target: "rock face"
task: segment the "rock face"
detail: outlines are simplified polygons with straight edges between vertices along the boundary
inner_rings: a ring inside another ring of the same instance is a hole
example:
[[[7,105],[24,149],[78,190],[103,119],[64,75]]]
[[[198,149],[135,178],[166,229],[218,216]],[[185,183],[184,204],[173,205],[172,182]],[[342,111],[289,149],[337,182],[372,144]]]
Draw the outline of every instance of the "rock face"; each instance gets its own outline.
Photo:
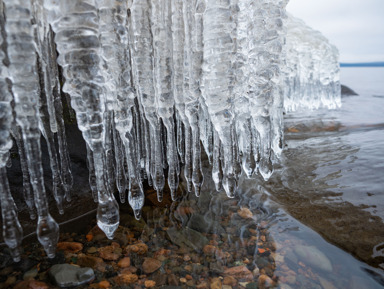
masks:
[[[95,278],[94,271],[90,268],[82,268],[75,266],[67,264],[58,264],[51,267],[49,274],[51,278],[52,278],[59,287],[72,287],[81,285],[87,283],[91,281]]]
[[[341,85],[341,95],[344,96],[349,96],[358,95],[357,93],[350,88],[344,85]]]

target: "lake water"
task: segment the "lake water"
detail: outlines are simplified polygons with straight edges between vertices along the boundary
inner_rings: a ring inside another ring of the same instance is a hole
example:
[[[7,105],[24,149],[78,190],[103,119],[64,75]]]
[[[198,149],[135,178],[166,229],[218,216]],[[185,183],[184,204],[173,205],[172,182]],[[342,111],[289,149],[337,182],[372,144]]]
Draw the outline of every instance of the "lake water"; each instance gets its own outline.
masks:
[[[136,222],[127,204],[121,205],[121,221],[115,241],[125,250],[126,246],[144,242],[149,250],[143,255],[131,253],[130,273],[138,275],[139,281],[126,287],[118,285],[123,270],[116,265],[117,261],[106,261],[105,272],[97,271],[93,289],[102,280],[109,280],[114,288],[143,288],[144,280],[155,280],[156,286],[171,285],[180,288],[216,288],[231,276],[237,281],[230,288],[332,289],[337,288],[359,289],[384,288],[384,68],[342,68],[341,81],[360,95],[343,97],[341,109],[288,114],[285,119],[285,139],[286,145],[281,161],[271,179],[267,183],[259,178],[241,180],[238,195],[235,199],[228,199],[224,192],[216,193],[208,164],[204,165],[205,180],[200,198],[185,192],[181,181],[180,199],[172,204],[166,192],[163,203],[158,203],[154,190],[147,190],[142,220]],[[54,262],[81,263],[82,255],[99,256],[100,250],[111,243],[94,229],[90,231],[94,240],[86,240],[85,235],[95,224],[94,210],[87,216],[61,227],[61,241],[77,241],[84,244],[81,254],[57,254],[65,258],[49,261],[43,258],[41,246],[34,242],[24,242],[25,248],[22,264],[35,262],[33,266],[39,270],[37,277],[50,284],[45,273]],[[0,252],[0,280],[1,289],[8,276],[1,273],[5,270],[11,268],[16,279],[21,280],[24,273],[23,265],[12,265],[6,259],[7,253]],[[144,260],[149,257],[161,260],[161,268],[152,273],[145,273]],[[83,198],[65,209],[76,216],[85,212]],[[29,222],[24,217],[23,226]],[[95,207],[92,202],[86,206]]]

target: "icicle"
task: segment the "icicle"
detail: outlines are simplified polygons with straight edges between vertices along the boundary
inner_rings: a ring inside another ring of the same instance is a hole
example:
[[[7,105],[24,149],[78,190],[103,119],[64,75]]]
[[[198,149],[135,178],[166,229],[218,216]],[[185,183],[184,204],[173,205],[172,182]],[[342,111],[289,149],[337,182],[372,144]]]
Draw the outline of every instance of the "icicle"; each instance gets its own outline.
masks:
[[[48,204],[45,192],[41,159],[40,134],[38,128],[37,106],[39,89],[38,86],[38,77],[36,69],[36,57],[33,39],[33,31],[31,25],[31,4],[29,1],[13,0],[5,0],[6,12],[7,18],[6,27],[8,47],[8,54],[10,62],[9,68],[12,82],[12,90],[14,95],[15,101],[16,121],[21,127],[26,153],[27,160],[38,216],[37,234],[40,242],[43,246],[48,257],[53,258],[55,255],[56,244],[58,240],[59,227],[55,220],[51,217],[48,211]]]
[[[4,59],[6,56],[3,50],[0,48],[0,132],[0,199],[2,218],[3,231],[2,232],[4,241],[10,249],[12,258],[15,262],[19,262],[21,251],[20,247],[23,235],[22,229],[17,216],[17,209],[11,194],[9,187],[6,169],[7,162],[9,159],[9,151],[12,146],[12,141],[10,133],[13,120],[12,109],[11,104],[12,96],[8,88],[8,85],[6,81],[8,74],[7,68],[3,64]],[[3,4],[0,0],[0,28],[4,28],[3,8]],[[0,32],[0,46],[3,47],[3,39]],[[33,216],[33,212],[31,212],[31,219]]]
[[[233,98],[232,90],[234,81],[234,73],[233,64],[235,49],[235,40],[233,37],[233,19],[236,16],[232,14],[229,0],[224,1],[214,0],[207,0],[207,5],[204,17],[204,53],[203,76],[203,96],[208,108],[209,115],[222,143],[224,150],[224,167],[223,186],[228,196],[233,197],[237,187],[237,183],[235,177],[234,166],[233,145],[231,142],[231,134],[234,116],[232,108]]]
[[[174,104],[174,100],[172,90],[172,48],[171,25],[171,1],[151,0],[151,17],[152,21],[151,26],[153,38],[154,56],[154,67],[155,89],[156,99],[158,99],[158,115],[162,118],[166,131],[167,140],[166,145],[166,154],[167,158],[163,157],[163,161],[167,160],[168,166],[168,183],[171,192],[172,198],[174,198],[174,194],[178,186],[178,179],[176,163],[177,161],[176,141],[174,135],[174,112],[173,108]]]
[[[54,136],[51,130],[52,126],[50,119],[52,117],[49,113],[49,109],[48,102],[53,100],[49,100],[45,90],[40,91],[39,108],[40,121],[39,125],[40,129],[46,141],[49,156],[50,164],[52,175],[52,192],[54,197],[60,214],[64,213],[63,207],[63,203],[65,196],[65,191],[63,190],[62,183],[57,156],[56,148],[55,143]],[[45,82],[47,80],[44,76],[42,64],[40,57],[39,56],[37,60],[38,68],[38,72],[40,80],[40,87],[46,87]],[[57,128],[56,125],[56,119],[55,122],[55,128]]]
[[[9,248],[13,259],[15,262],[19,262],[21,259],[21,248],[20,248],[23,236],[23,231],[18,219],[17,214],[17,209],[13,199],[10,192],[6,171],[6,168],[2,166],[0,169],[0,200],[2,216],[3,232],[3,237],[4,241]]]
[[[222,183],[223,175],[221,163],[221,143],[217,132],[215,130],[214,135],[213,149],[212,178],[213,180],[217,191],[221,191],[222,189]]]
[[[26,203],[31,220],[36,219],[36,208],[35,208],[33,192],[30,181],[30,176],[28,170],[28,164],[23,138],[22,140],[21,129],[18,125],[14,124],[11,131],[17,145],[20,159],[20,163],[22,171],[23,181],[23,193],[24,199]]]
[[[150,11],[149,0],[135,0],[132,5],[131,10],[131,31],[133,47],[132,55],[133,59],[133,73],[137,87],[140,104],[142,105],[145,113],[145,118],[148,120],[150,128],[149,134],[151,139],[151,155],[150,168],[153,184],[158,194],[158,199],[162,200],[162,191],[164,187],[164,175],[162,165],[163,161],[162,156],[161,144],[160,125],[156,111],[158,101],[155,97],[155,90],[153,84],[154,75],[152,70],[153,64],[153,53],[152,38],[149,15]]]
[[[98,199],[97,222],[108,238],[113,238],[113,235],[119,224],[119,212],[117,203],[109,188],[106,176],[107,167],[104,146],[105,121],[104,116],[106,98],[105,98],[103,85],[105,81],[100,68],[102,62],[100,58],[101,52],[99,38],[99,24],[96,3],[92,1],[84,2],[72,0],[70,5],[66,2],[60,2],[59,7],[54,0],[43,2],[47,10],[50,23],[56,35],[55,39],[59,53],[58,63],[62,65],[66,81],[62,90],[70,94],[72,107],[76,110],[77,122],[84,138],[93,152]],[[72,33],[73,27],[76,27],[76,34]]]
[[[114,150],[115,158],[115,162],[116,166],[115,171],[115,176],[117,188],[119,192],[120,198],[120,202],[124,204],[126,197],[127,183],[127,179],[125,173],[124,167],[125,157],[124,147],[119,134],[117,130],[114,127],[113,134]]]
[[[193,187],[192,178],[193,171],[192,156],[192,133],[190,127],[188,126],[189,127],[185,127],[185,155],[184,176],[185,176],[187,183],[187,188],[188,192],[192,192]]]
[[[93,199],[96,204],[98,201],[97,188],[95,171],[94,162],[93,153],[91,149],[88,144],[86,144],[87,154],[87,166],[89,174],[89,182],[92,193]]]

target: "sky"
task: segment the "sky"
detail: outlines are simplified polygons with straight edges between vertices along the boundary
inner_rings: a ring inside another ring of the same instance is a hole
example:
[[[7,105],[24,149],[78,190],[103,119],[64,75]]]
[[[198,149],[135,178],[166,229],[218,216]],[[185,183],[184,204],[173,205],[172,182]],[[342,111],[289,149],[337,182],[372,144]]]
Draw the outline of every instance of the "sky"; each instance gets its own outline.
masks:
[[[384,61],[384,0],[290,0],[287,6],[287,11],[294,16],[302,19],[310,26],[319,31],[338,47],[340,54],[340,62],[363,62]]]

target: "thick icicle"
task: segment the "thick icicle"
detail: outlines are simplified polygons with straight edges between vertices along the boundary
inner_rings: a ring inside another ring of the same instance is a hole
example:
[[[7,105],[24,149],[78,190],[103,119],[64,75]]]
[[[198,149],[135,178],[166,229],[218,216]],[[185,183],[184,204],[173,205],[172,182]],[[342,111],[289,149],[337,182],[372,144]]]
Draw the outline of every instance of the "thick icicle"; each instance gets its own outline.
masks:
[[[145,113],[145,118],[148,120],[150,129],[149,134],[151,139],[150,146],[150,171],[152,178],[153,184],[158,194],[158,199],[162,199],[162,192],[165,184],[163,166],[160,128],[160,124],[157,113],[157,109],[158,99],[155,98],[153,67],[153,44],[150,22],[150,6],[147,0],[134,0],[131,9],[131,33],[133,65],[133,73],[140,103]]]
[[[152,21],[151,26],[153,38],[154,56],[154,63],[155,97],[158,101],[158,115],[161,117],[167,132],[166,152],[168,167],[168,183],[171,193],[172,199],[175,198],[175,192],[178,186],[178,182],[177,163],[178,161],[176,143],[174,121],[174,99],[172,89],[172,48],[172,36],[171,32],[172,24],[172,10],[170,1],[155,0],[151,0],[151,17]]]
[[[58,240],[59,227],[55,220],[50,215],[48,209],[48,204],[44,186],[43,173],[41,159],[40,134],[38,126],[38,101],[39,86],[38,75],[36,69],[36,60],[35,47],[33,39],[33,30],[31,24],[31,5],[30,1],[21,1],[5,0],[7,20],[5,25],[7,36],[10,77],[12,84],[12,89],[15,101],[16,120],[21,129],[25,147],[27,160],[38,216],[37,235],[40,242],[43,246],[48,257],[53,258],[55,255],[56,244]]]
[[[7,161],[9,158],[9,151],[12,146],[12,142],[10,133],[13,120],[12,109],[11,104],[12,96],[9,90],[6,80],[8,73],[7,69],[4,65],[0,65],[0,136],[1,134],[0,143],[0,200],[2,217],[3,231],[3,237],[4,241],[10,249],[13,260],[16,262],[20,262],[20,246],[23,235],[22,229],[17,216],[17,209],[10,191],[8,182],[6,169]],[[3,27],[4,23],[3,15],[3,4],[0,0],[0,27]],[[0,48],[0,63],[3,63],[6,54]],[[0,46],[3,47],[3,39],[0,33]]]
[[[237,183],[234,170],[234,164],[233,147],[231,135],[234,117],[232,106],[234,100],[233,98],[234,72],[233,66],[235,49],[235,41],[232,22],[234,17],[229,0],[222,1],[218,0],[207,0],[207,5],[204,17],[204,50],[203,79],[203,95],[208,108],[209,115],[222,143],[224,151],[224,167],[223,186],[228,196],[233,197],[237,187]]]
[[[63,67],[63,74],[66,80],[63,90],[71,96],[71,103],[76,113],[77,122],[85,140],[93,152],[98,199],[97,222],[108,238],[112,238],[119,223],[119,211],[117,202],[109,188],[106,174],[107,170],[106,157],[104,150],[104,128],[105,94],[103,84],[105,84],[101,69],[102,62],[100,58],[101,53],[99,37],[99,21],[95,1],[82,2],[74,0],[62,2],[58,5],[54,0],[47,0],[44,4],[49,16],[49,21],[56,35],[55,39],[59,53],[58,63]]]

